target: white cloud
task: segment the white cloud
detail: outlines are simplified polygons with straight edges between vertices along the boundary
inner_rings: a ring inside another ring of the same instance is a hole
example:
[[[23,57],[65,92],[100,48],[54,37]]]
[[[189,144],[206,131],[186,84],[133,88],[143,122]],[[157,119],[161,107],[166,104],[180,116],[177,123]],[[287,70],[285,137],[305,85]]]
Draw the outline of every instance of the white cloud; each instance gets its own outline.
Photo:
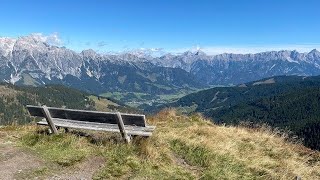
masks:
[[[134,51],[138,52],[152,56],[156,56],[156,57],[164,55],[166,53],[163,48],[142,48],[134,50]]]
[[[200,50],[204,52],[209,55],[213,55],[226,53],[243,54],[251,54],[269,51],[293,50],[297,50],[299,52],[309,52],[313,49],[320,49],[320,43],[293,44],[287,44],[265,45],[247,45],[215,46],[204,46],[196,45],[192,47],[171,49],[140,47],[145,45],[145,42],[142,42],[137,46],[141,48],[130,48],[127,40],[119,40],[123,45],[123,47],[117,50],[120,52],[137,52],[147,54],[154,56],[159,56],[163,55],[167,53],[179,54],[188,51],[196,51]],[[30,36],[39,41],[47,43],[51,45],[60,46],[67,46],[72,49],[82,51],[84,45],[87,49],[89,47],[101,52],[110,52],[110,47],[112,50],[112,44],[101,41],[93,43],[89,41],[84,43],[79,43],[82,45],[75,45],[75,42],[71,43],[69,39],[65,41],[62,40],[57,32],[55,32],[50,34],[36,33],[31,34]],[[104,46],[108,46],[109,51],[105,50]]]
[[[105,41],[101,41],[97,43],[97,46],[100,47],[104,47],[104,46],[108,45]]]
[[[150,51],[155,52],[163,51],[163,48],[150,48]]]
[[[51,45],[54,45],[59,46],[63,45],[63,41],[60,38],[58,33],[56,32],[53,33],[48,35],[44,35],[43,33],[35,33],[31,34],[32,37],[37,40],[43,42],[47,43]]]
[[[128,46],[125,46],[126,49],[115,52],[110,51],[105,53],[113,54],[117,54],[130,53],[138,56],[139,57],[144,57],[146,55],[148,56],[159,57],[166,54],[167,52],[162,48],[128,48]]]

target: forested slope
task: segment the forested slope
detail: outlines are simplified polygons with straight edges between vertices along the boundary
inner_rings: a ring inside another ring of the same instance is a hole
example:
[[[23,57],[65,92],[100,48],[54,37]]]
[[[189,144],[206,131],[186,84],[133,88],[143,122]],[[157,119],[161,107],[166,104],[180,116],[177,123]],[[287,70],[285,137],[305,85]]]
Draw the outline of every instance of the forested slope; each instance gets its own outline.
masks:
[[[299,135],[300,138],[304,138],[304,142],[306,146],[316,149],[320,149],[319,131],[320,119],[320,77],[280,76],[261,80],[244,84],[234,87],[222,87],[209,89],[188,95],[171,104],[168,104],[167,107],[174,107],[186,113],[200,112],[214,121],[220,123],[233,124],[238,124],[241,122],[249,122],[253,124],[260,124],[265,123],[271,126],[292,131],[294,135]]]
[[[93,96],[83,92],[70,88],[58,85],[37,87],[20,86],[16,86],[8,84],[0,84],[0,125],[16,123],[20,124],[24,124],[32,121],[27,112],[25,108],[26,105],[45,105],[55,107],[62,107],[74,109],[101,110],[107,111],[113,110],[132,111],[134,110],[124,105],[119,102],[114,102],[113,100],[100,97]]]

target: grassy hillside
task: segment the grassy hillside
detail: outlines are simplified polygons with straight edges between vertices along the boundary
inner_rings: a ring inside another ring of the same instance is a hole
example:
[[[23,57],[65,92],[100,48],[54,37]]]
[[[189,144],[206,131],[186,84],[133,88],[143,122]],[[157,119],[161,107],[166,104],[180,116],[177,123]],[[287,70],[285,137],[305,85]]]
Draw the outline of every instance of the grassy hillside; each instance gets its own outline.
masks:
[[[15,146],[23,150],[32,153],[43,162],[41,166],[31,169],[22,170],[14,174],[14,178],[35,178],[62,177],[61,172],[68,175],[83,164],[93,159],[99,159],[89,165],[84,165],[85,168],[92,167],[98,167],[92,173],[93,179],[293,179],[297,177],[304,179],[320,179],[320,153],[306,148],[298,143],[288,140],[286,135],[272,130],[267,127],[254,128],[218,126],[198,115],[189,116],[179,115],[174,111],[168,109],[148,118],[150,124],[158,126],[150,139],[136,139],[132,144],[127,145],[120,141],[118,135],[104,133],[71,131],[70,133],[57,135],[47,135],[43,129],[33,126],[8,126],[0,129],[0,141],[5,145]],[[79,172],[87,172],[80,168]]]
[[[118,102],[115,102],[111,99],[93,96],[83,92],[70,88],[58,85],[50,86],[39,87],[15,86],[8,84],[0,84],[0,125],[16,123],[20,124],[24,124],[32,121],[27,112],[25,108],[26,105],[44,105],[56,107],[64,107],[74,109],[102,110],[105,111],[120,110],[126,112],[135,110],[125,105]]]
[[[305,145],[314,149],[320,149],[320,138],[319,134],[320,116],[320,77],[280,76],[240,85],[236,87],[220,87],[202,91],[188,95],[171,104],[168,104],[169,107],[174,107],[185,113],[201,112],[207,117],[209,117],[218,123],[237,124],[244,122],[256,124],[266,123],[271,126],[289,130],[301,138],[304,138]]]

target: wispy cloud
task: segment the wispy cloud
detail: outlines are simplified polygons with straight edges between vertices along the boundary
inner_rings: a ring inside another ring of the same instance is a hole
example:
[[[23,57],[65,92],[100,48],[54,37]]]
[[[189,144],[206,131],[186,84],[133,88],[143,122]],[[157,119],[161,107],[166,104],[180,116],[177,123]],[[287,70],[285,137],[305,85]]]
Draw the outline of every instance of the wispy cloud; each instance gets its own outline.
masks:
[[[163,48],[142,48],[133,50],[131,51],[142,53],[140,54],[144,54],[152,56],[161,56],[165,54],[166,53]]]
[[[99,47],[103,47],[109,44],[104,41],[101,41],[97,43],[98,48]]]
[[[153,52],[157,52],[165,50],[162,48],[151,48],[150,50]]]
[[[59,36],[60,35],[56,32],[53,33],[48,35],[46,35],[42,33],[35,33],[31,34],[31,36],[39,41],[47,43],[51,45],[54,45],[59,46],[63,45],[63,42]]]
[[[97,51],[105,52],[107,48],[104,46],[108,46],[108,52],[112,51],[120,53],[127,52],[136,52],[153,55],[154,56],[160,56],[167,53],[179,54],[188,51],[196,51],[200,50],[204,52],[209,55],[213,55],[226,53],[243,54],[252,54],[262,52],[271,51],[292,50],[296,50],[300,52],[309,52],[313,49],[320,49],[320,43],[291,44],[287,44],[261,45],[231,45],[229,46],[225,45],[221,46],[217,45],[213,46],[207,45],[203,46],[199,45],[195,45],[191,47],[179,48],[171,49],[163,48],[159,48],[145,47],[146,43],[142,41],[142,42],[134,44],[129,42],[126,40],[120,40],[119,48],[105,41],[93,42],[89,41],[83,42],[72,41],[68,38],[63,40],[57,32],[49,34],[39,33],[32,33],[30,36],[39,41],[47,43],[51,45],[60,46],[67,46],[72,49],[77,51],[81,51],[87,48],[91,48]]]
[[[252,54],[261,52],[272,51],[291,50],[295,50],[301,52],[308,52],[312,50],[313,49],[320,49],[320,42],[319,44],[315,43],[310,43],[308,44],[297,44],[277,45],[254,45],[234,46],[201,46],[197,45],[189,48],[180,48],[176,49],[168,50],[168,52],[175,53],[182,53],[186,51],[195,51],[200,50],[204,52],[209,55],[213,55],[226,53],[243,54]]]

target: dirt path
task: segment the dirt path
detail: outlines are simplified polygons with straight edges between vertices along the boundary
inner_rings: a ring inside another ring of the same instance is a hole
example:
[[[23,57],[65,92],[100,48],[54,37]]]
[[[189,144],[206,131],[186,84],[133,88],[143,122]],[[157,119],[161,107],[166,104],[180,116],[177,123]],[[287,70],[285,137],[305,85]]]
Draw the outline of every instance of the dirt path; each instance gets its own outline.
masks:
[[[41,167],[43,163],[40,159],[35,156],[30,152],[26,152],[15,146],[14,143],[0,139],[0,179],[6,180],[15,179],[20,173]]]
[[[71,169],[67,169],[57,174],[52,177],[47,178],[49,179],[60,180],[80,180],[78,179],[85,180],[93,179],[92,178],[94,174],[94,173],[100,169],[104,163],[104,159],[101,157],[89,157],[89,158],[81,163],[78,164],[70,170]]]
[[[0,180],[23,179],[44,179],[67,180],[92,179],[93,175],[97,171],[103,166],[104,162],[104,157],[90,157],[78,164],[74,166],[63,169],[55,167],[49,167],[48,163],[40,159],[37,155],[30,151],[17,147],[14,142],[12,142],[3,137],[3,134],[0,134]],[[36,174],[31,173],[43,169],[51,169],[54,171],[47,174],[49,175],[41,174]]]

